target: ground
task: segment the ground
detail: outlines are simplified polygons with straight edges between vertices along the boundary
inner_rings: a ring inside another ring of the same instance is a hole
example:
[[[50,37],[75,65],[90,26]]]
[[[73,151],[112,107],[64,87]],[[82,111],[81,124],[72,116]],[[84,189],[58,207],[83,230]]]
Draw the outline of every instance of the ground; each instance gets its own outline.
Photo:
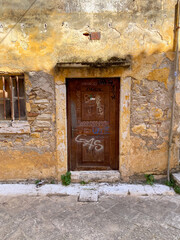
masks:
[[[99,201],[87,203],[78,202],[76,196],[49,195],[47,196],[30,196],[24,195],[22,196],[0,196],[0,240],[7,240],[62,240],[68,239],[77,240],[107,240],[114,240],[118,239],[127,240],[141,239],[146,240],[180,240],[180,195],[168,196],[110,196],[100,196]]]

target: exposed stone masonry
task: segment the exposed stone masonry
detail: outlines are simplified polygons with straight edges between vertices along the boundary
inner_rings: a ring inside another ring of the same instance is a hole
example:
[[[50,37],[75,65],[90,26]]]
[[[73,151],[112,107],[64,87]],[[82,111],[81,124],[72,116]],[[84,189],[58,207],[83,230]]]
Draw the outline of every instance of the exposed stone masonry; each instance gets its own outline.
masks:
[[[168,137],[170,125],[170,120],[172,97],[172,92],[171,90],[172,86],[169,86],[169,90],[167,87],[167,83],[156,81],[158,74],[155,74],[154,79],[150,79],[151,74],[149,74],[146,79],[141,80],[133,79],[132,77],[131,108],[131,136],[137,136],[142,139],[146,142],[146,146],[149,150],[158,149],[161,144],[168,141]],[[163,78],[161,75],[161,81]],[[169,63],[168,69],[170,65]]]
[[[55,140],[55,103],[54,84],[54,80],[52,76],[43,72],[31,72],[25,76],[26,98],[26,102],[27,120],[24,124],[24,128],[20,120],[19,123],[21,126],[21,132],[29,125],[30,129],[30,132],[26,131],[25,134],[17,131],[16,127],[13,133],[13,125],[12,127],[11,133],[9,133],[8,126],[6,133],[0,133],[0,142],[1,154],[5,154],[8,160],[13,162],[11,164],[15,164],[17,158],[18,162],[22,158],[21,164],[26,168],[32,171],[31,178],[40,178],[42,174],[47,177],[55,177],[56,170],[55,157],[55,152],[56,147]],[[21,167],[19,165],[14,172],[17,177],[21,171]],[[7,163],[6,158],[4,163],[2,160],[2,166],[1,170],[3,171],[3,167],[5,167]],[[3,172],[0,171],[0,174],[3,175]]]
[[[54,84],[53,77],[48,74],[41,72],[32,72],[28,74],[31,85],[27,86],[27,103],[29,104],[29,108],[27,114],[27,119],[30,124],[31,128],[31,137],[37,140],[32,140],[28,143],[33,146],[38,142],[43,149],[45,148],[49,151],[55,151],[55,107]]]
[[[24,150],[32,147],[37,149],[39,152],[43,147],[43,150],[54,151],[55,149],[55,106],[54,85],[53,78],[49,75],[42,72],[35,73],[34,72],[29,73],[29,78],[26,82],[26,91],[27,113],[27,125],[29,122],[30,128],[30,134],[23,134],[19,135],[18,133],[10,136],[11,140],[10,142],[9,139],[8,125],[7,128],[7,134],[5,133],[0,135],[1,148],[12,147],[16,149],[23,148]],[[5,140],[8,139],[8,141]]]

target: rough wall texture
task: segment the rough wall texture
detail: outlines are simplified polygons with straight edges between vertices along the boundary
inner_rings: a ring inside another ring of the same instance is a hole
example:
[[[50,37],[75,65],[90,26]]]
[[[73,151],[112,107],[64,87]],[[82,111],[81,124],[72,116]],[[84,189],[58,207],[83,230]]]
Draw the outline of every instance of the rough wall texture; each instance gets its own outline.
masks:
[[[139,70],[136,74],[136,69],[132,75],[131,90],[131,121],[130,125],[131,131],[131,160],[136,159],[136,163],[133,164],[131,170],[133,174],[139,174],[144,172],[151,173],[149,172],[159,173],[160,171],[165,173],[167,166],[167,161],[168,145],[170,125],[171,110],[172,98],[173,64],[166,54],[154,54],[142,62]],[[178,165],[177,161],[178,155],[178,146],[175,144],[172,149],[173,155],[171,163],[171,167],[174,167]],[[146,74],[142,77],[143,68],[146,68]],[[174,132],[174,137],[177,136],[177,131]],[[144,159],[144,161],[140,160]]]
[[[49,74],[42,72],[30,72],[26,78],[26,97],[27,119],[30,129],[30,134],[28,131],[24,134],[19,134],[15,132],[10,134],[1,134],[0,139],[1,146],[0,149],[0,180],[15,179],[31,179],[38,178],[36,179],[47,178],[56,178],[56,167],[55,150],[56,146],[55,141],[55,107],[54,84],[53,78]],[[8,127],[6,132],[8,133]]]
[[[18,1],[6,1],[0,0],[0,18],[1,28],[0,39],[2,48],[0,53],[0,57],[4,59],[0,66],[4,70],[8,67],[26,71],[42,71],[40,70],[52,71],[58,61],[74,61],[78,60],[91,61],[101,58],[105,60],[114,56],[125,56],[128,54],[137,56],[143,52],[147,54],[151,54],[157,51],[159,52],[172,50],[174,17],[174,7],[176,0],[160,0],[156,1],[150,0],[123,0],[119,1],[115,0],[106,1],[98,0],[88,1],[80,0],[74,1],[70,0],[52,1],[48,2],[41,0],[35,2],[26,0],[22,2]],[[101,41],[89,41],[89,37],[82,34],[85,32],[101,31]]]
[[[0,135],[1,148],[0,153],[0,179],[18,179],[55,177],[59,179],[61,174],[67,170],[66,103],[66,90],[65,79],[69,77],[121,77],[120,118],[120,170],[122,178],[127,179],[132,176],[146,173],[163,174],[167,168],[167,147],[170,121],[173,77],[173,64],[174,56],[172,52],[173,47],[174,11],[176,0],[110,0],[106,1],[98,0],[62,0],[46,1],[40,0],[36,1],[28,0],[20,1],[0,0],[0,72],[7,73],[26,72],[27,115],[31,133],[22,134]],[[85,69],[66,69],[55,71],[56,62],[73,62],[89,61],[94,62],[100,59],[104,61],[112,57],[124,57],[131,54],[133,65],[129,68]],[[171,165],[174,168],[178,166],[178,135],[179,123],[180,89],[176,95],[176,122],[174,132]],[[84,33],[90,33],[96,31],[102,33],[99,41],[92,41]]]

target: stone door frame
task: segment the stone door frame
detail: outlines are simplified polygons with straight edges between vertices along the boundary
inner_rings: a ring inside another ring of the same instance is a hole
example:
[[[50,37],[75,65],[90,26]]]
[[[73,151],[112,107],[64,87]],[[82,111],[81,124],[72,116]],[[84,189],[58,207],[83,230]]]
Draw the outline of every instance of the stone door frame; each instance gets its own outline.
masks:
[[[119,170],[123,179],[127,178],[130,174],[130,170],[128,167],[130,147],[130,109],[131,77],[122,78],[122,68],[117,68],[115,72],[111,69],[105,69],[73,68],[61,68],[55,78],[55,83],[56,105],[56,150],[57,172],[58,180],[61,180],[61,175],[68,171],[68,159],[67,122],[67,102],[66,91],[67,93],[66,84],[66,78],[101,78],[115,77],[120,78],[120,109],[119,116],[120,120],[119,122],[120,126],[119,131]]]

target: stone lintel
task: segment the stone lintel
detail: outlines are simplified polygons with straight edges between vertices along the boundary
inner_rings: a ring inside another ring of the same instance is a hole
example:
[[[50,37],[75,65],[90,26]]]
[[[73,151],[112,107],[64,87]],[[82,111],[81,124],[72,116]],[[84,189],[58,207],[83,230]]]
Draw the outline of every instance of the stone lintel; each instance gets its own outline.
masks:
[[[96,60],[98,61],[91,62],[87,61],[83,61],[79,62],[80,61],[74,62],[58,62],[56,65],[57,68],[80,68],[85,67],[83,68],[92,67],[97,68],[114,67],[127,67],[131,66],[131,56],[126,56],[128,57],[122,58],[113,57],[105,61],[101,59]]]

